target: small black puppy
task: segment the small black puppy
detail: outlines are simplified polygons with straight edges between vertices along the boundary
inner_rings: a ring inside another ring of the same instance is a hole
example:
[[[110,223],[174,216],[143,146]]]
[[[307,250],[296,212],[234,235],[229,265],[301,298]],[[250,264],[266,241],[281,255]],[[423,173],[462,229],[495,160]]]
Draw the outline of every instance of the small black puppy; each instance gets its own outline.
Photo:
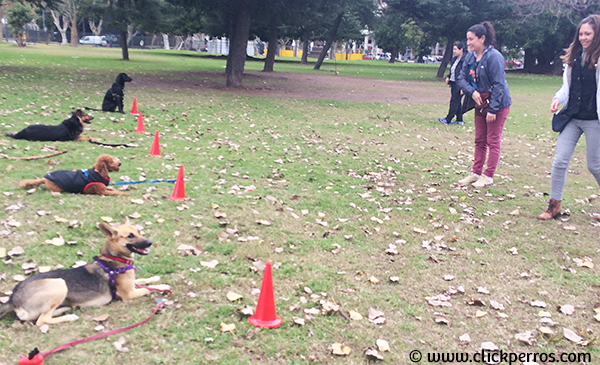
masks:
[[[11,132],[6,133],[7,136],[15,139],[23,139],[31,141],[83,141],[92,140],[96,139],[88,136],[81,136],[84,123],[90,124],[94,117],[79,109],[72,111],[71,117],[65,120],[60,125],[49,125],[35,124],[27,127],[17,133]]]
[[[123,107],[124,107],[123,103],[125,84],[125,82],[131,82],[132,78],[125,73],[121,73],[117,75],[115,82],[112,85],[110,89],[106,92],[102,105],[102,111],[109,112],[115,112],[118,107],[118,112],[124,114]]]

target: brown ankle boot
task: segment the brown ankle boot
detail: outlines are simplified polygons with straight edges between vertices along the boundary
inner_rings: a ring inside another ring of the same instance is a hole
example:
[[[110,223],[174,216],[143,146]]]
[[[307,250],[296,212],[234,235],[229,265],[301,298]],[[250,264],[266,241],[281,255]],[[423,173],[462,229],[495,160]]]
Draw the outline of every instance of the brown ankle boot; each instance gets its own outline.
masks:
[[[561,214],[561,201],[556,200],[554,199],[550,199],[548,209],[540,215],[539,214],[538,219],[543,220],[547,220],[556,218],[560,216]]]

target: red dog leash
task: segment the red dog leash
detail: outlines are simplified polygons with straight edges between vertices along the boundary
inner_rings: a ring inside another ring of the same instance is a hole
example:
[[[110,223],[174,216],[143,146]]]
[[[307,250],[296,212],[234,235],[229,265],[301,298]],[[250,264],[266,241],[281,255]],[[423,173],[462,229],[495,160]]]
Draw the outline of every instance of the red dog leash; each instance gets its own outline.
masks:
[[[28,355],[21,356],[18,363],[20,365],[44,365],[44,359],[49,355],[56,352],[61,351],[79,344],[92,341],[119,333],[124,332],[142,325],[151,320],[155,315],[164,305],[164,299],[158,299],[154,312],[146,319],[138,323],[125,327],[104,333],[99,334],[65,344],[48,351],[41,352],[36,348]],[[172,292],[169,290],[161,290],[144,286],[136,285],[137,288],[144,288],[153,291],[168,292],[169,294],[168,300],[172,297]]]

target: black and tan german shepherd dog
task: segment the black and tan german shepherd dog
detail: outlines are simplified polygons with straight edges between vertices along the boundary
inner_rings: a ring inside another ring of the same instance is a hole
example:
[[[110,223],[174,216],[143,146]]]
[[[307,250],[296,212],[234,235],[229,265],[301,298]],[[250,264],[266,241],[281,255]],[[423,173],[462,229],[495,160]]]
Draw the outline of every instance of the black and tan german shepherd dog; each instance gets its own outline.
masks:
[[[151,290],[144,288],[136,288],[135,271],[133,267],[133,254],[147,255],[152,242],[141,234],[135,226],[127,221],[119,225],[113,226],[101,222],[98,227],[107,238],[105,244],[100,250],[100,255],[94,258],[92,262],[78,268],[59,270],[36,274],[17,284],[8,302],[0,306],[0,317],[13,310],[21,321],[36,321],[36,325],[53,324],[77,320],[78,316],[74,314],[61,315],[72,307],[101,306],[109,303],[113,298],[118,297],[125,301],[137,298],[148,294]],[[155,285],[151,287],[160,290],[169,290],[169,285]]]
[[[31,141],[83,141],[96,140],[95,138],[87,136],[81,136],[84,127],[84,123],[90,124],[94,117],[79,109],[72,111],[71,117],[65,120],[60,125],[48,125],[38,124],[30,125],[17,133],[11,132],[7,132],[6,135],[11,138],[28,140]]]

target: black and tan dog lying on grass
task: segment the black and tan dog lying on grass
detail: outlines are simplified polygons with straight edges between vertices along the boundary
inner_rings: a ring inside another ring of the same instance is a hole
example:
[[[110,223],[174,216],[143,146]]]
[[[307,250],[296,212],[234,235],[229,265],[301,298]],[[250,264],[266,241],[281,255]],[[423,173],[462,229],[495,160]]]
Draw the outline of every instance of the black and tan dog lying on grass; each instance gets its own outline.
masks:
[[[112,156],[107,154],[102,154],[97,158],[95,166],[87,170],[74,170],[76,171],[62,170],[54,171],[47,174],[44,178],[28,180],[23,180],[19,182],[19,187],[35,187],[44,184],[48,190],[55,192],[64,192],[101,195],[123,195],[128,196],[129,194],[107,186],[110,181],[109,172],[114,172],[119,171],[121,164],[118,158]]]
[[[16,133],[14,132],[7,132],[6,136],[16,139],[22,139],[32,141],[83,141],[96,140],[98,139],[88,136],[81,136],[85,124],[90,124],[94,118],[80,109],[73,111],[71,117],[65,120],[60,125],[53,125],[33,124]]]
[[[135,226],[127,221],[119,225],[113,226],[101,222],[98,227],[107,238],[106,242],[100,250],[100,255],[87,265],[72,269],[58,270],[36,274],[17,284],[8,302],[0,306],[0,318],[13,310],[21,321],[36,321],[36,325],[53,324],[77,320],[78,316],[74,314],[60,315],[73,307],[100,306],[108,304],[112,299],[119,297],[124,301],[134,299],[148,294],[151,290],[144,288],[136,288],[135,272],[133,264],[134,253],[142,255],[147,255],[152,242],[141,234]],[[169,290],[169,285],[152,285],[151,287],[158,290]]]

